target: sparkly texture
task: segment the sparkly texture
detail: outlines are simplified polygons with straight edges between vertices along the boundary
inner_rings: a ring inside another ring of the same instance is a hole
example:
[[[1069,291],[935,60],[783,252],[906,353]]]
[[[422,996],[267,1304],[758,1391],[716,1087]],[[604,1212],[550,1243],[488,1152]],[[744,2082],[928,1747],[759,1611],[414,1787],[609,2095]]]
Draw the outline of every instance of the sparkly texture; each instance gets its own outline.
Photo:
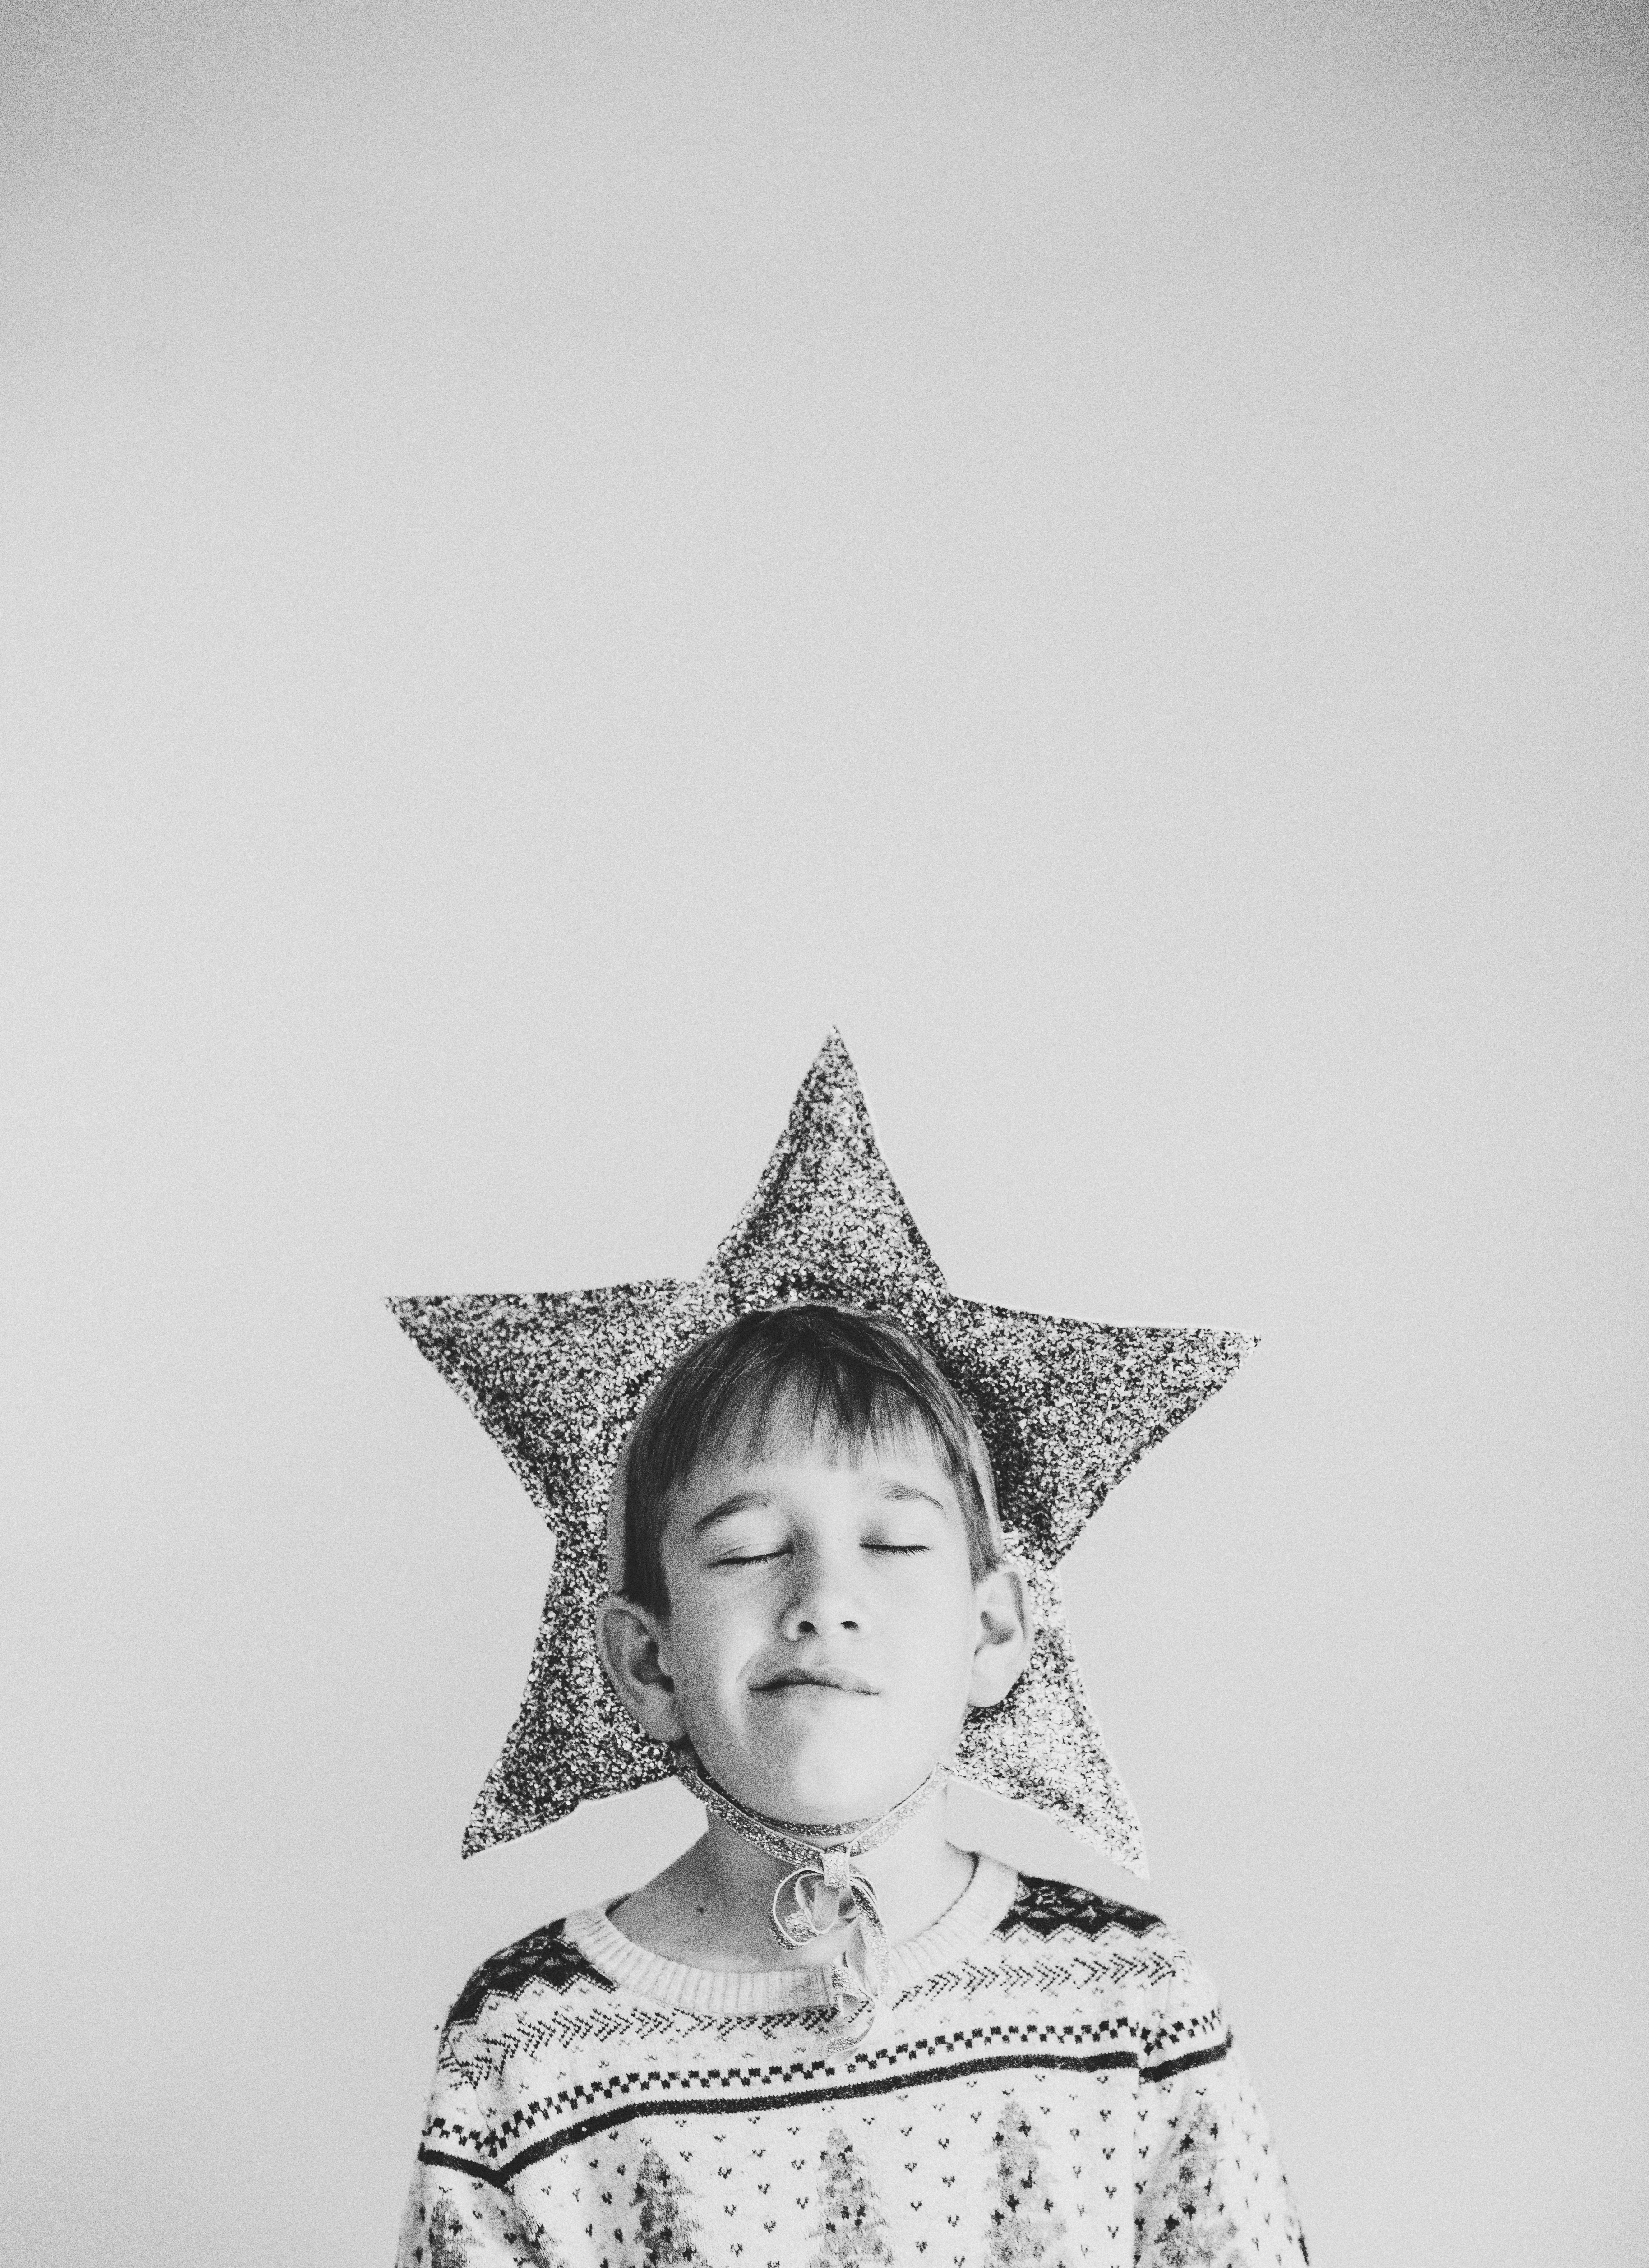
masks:
[[[1070,1644],[1057,1570],[1089,1518],[1130,1467],[1225,1381],[1252,1343],[1234,1332],[1112,1327],[972,1302],[952,1294],[880,1157],[858,1078],[834,1031],[815,1060],[754,1196],[697,1283],[662,1281],[583,1292],[405,1298],[389,1303],[398,1320],[497,1440],[553,1532],[556,1556],[522,1707],[477,1800],[464,1841],[466,1855],[553,1822],[585,1802],[669,1777],[673,1764],[622,1710],[601,1671],[594,1644],[594,1612],[607,1591],[607,1523],[612,1473],[628,1430],[671,1364],[695,1342],[742,1314],[799,1299],[871,1308],[889,1314],[925,1343],[976,1419],[992,1461],[1007,1546],[1029,1568],[1040,1624],[1030,1663],[1006,1700],[967,1719],[954,1761],[955,1777],[1040,1809],[1123,1866],[1145,1872],[1138,1821],[1101,1741]]]

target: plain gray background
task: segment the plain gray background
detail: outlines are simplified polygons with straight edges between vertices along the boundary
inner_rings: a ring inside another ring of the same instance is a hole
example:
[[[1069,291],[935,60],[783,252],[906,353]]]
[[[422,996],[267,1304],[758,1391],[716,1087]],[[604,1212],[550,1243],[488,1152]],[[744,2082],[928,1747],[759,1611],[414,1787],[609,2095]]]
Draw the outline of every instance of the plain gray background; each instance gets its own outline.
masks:
[[[1084,1664],[1153,1856],[1147,1892],[1221,1981],[1321,2264],[1434,2268],[1645,2260],[1643,997],[1649,295],[1644,16],[1601,5],[791,6],[139,4],[7,10],[4,132],[4,2230],[18,2261],[199,2266],[387,2260],[444,2008],[474,1962],[513,1933],[648,1874],[690,1832],[691,1807],[660,1791],[460,1867],[460,1831],[518,1701],[548,1561],[544,1535],[497,1453],[379,1304],[386,1292],[562,1287],[697,1270],[748,1192],[828,1023],[843,1027],[897,1176],[958,1291],[1107,1319],[1233,1325],[1264,1342],[1238,1379],[1124,1484],[1071,1563]],[[959,1831],[1129,1896],[1136,1886],[1009,1812],[958,1800]]]

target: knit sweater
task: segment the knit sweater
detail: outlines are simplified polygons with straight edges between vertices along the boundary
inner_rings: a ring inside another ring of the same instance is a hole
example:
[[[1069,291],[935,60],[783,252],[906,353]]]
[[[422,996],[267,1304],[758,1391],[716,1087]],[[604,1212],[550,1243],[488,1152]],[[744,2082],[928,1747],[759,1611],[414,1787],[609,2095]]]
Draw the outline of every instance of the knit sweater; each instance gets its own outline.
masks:
[[[968,1890],[933,1926],[891,1950],[884,2015],[861,2046],[833,2049],[819,1970],[718,1971],[689,1968],[644,1951],[593,1908],[532,1933],[481,1966],[449,2014],[398,2253],[398,2268],[1258,2268],[1306,2261],[1305,2243],[1263,2119],[1209,1979],[1157,1918],[1063,1883],[1027,1877],[982,1856]]]

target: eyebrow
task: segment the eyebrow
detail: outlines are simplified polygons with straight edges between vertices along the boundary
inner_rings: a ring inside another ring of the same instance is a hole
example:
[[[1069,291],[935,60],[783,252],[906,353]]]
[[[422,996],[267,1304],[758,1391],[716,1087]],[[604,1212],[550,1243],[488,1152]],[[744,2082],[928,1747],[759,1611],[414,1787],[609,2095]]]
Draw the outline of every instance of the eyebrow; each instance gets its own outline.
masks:
[[[918,1501],[927,1503],[943,1513],[946,1508],[943,1502],[929,1491],[900,1481],[889,1481],[883,1484],[877,1491],[879,1498],[885,1501]]]
[[[772,1499],[766,1492],[759,1490],[745,1490],[735,1492],[695,1519],[690,1533],[696,1538],[719,1522],[747,1510],[770,1505]]]

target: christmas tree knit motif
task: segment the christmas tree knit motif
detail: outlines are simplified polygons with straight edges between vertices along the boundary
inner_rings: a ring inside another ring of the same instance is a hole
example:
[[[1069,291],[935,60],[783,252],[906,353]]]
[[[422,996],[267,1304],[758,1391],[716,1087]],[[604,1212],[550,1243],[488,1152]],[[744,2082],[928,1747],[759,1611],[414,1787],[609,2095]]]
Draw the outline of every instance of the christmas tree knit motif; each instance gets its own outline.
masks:
[[[893,2257],[887,2237],[887,2224],[867,2175],[859,2164],[851,2142],[843,2128],[831,2128],[821,2156],[820,2221],[812,2233],[815,2243],[808,2268],[892,2268]]]
[[[545,2224],[530,2213],[524,2213],[523,2217],[527,2238],[533,2249],[531,2257],[534,2268],[565,2268],[564,2257],[562,2249]]]
[[[1004,2103],[1001,2123],[993,2136],[995,2200],[991,2215],[989,2268],[1064,2268],[1064,2225],[1042,2176],[1040,2152],[1047,2146],[1017,2099],[1010,2095]]]
[[[1174,2210],[1165,2218],[1158,2257],[1165,2268],[1214,2268],[1229,2257],[1227,2248],[1240,2235],[1216,2192],[1218,2130],[1217,2118],[1205,2097],[1198,2096],[1195,2111],[1176,2146],[1173,2178]]]
[[[637,2171],[633,2200],[637,2209],[637,2228],[645,2268],[699,2268],[703,2259],[696,2241],[699,2233],[687,2209],[688,2191],[681,2180],[651,2143],[643,2151]]]
[[[467,2235],[457,2209],[449,2199],[441,2198],[437,2203],[429,2222],[429,2268],[463,2268],[469,2254]]]

